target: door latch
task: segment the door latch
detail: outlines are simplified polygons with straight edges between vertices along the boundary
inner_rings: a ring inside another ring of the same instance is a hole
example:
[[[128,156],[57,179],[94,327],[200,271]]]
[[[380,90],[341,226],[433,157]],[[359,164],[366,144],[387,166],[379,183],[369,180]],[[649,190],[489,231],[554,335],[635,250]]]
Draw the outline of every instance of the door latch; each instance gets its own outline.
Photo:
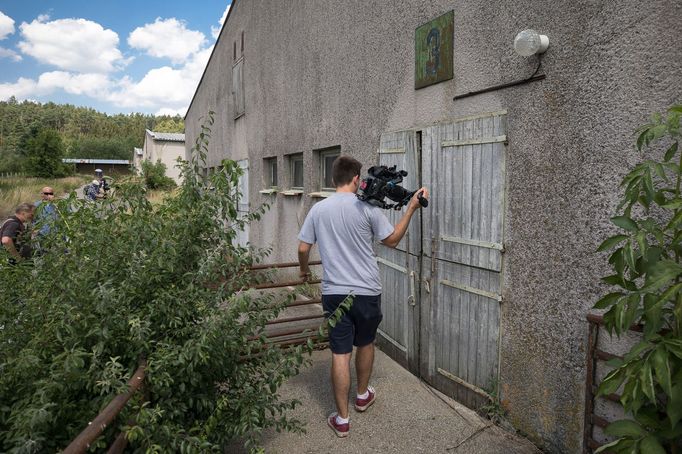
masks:
[[[430,280],[428,279],[423,279],[425,291],[430,294],[431,293],[430,284]]]
[[[415,277],[416,273],[412,270],[409,275],[410,279],[409,284],[409,290],[410,294],[408,297],[408,302],[411,306],[415,306],[416,304],[415,289]]]

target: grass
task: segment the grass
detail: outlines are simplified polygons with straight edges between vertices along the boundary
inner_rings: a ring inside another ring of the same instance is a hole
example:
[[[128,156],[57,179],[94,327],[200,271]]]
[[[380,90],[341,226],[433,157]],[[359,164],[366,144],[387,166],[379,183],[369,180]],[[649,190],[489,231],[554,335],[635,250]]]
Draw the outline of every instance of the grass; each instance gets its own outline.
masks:
[[[41,198],[40,193],[41,189],[46,186],[50,186],[54,189],[56,198],[62,197],[72,191],[82,186],[92,179],[92,176],[80,175],[56,179],[23,177],[3,178],[0,179],[0,222],[12,215],[16,206],[25,202],[34,203]]]

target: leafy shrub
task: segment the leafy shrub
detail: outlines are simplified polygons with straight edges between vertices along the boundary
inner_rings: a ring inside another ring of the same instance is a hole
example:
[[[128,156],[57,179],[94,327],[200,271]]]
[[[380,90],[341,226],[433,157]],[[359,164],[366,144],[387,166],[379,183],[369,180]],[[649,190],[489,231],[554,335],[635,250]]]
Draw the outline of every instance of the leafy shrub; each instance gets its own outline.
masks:
[[[609,425],[605,431],[619,439],[600,448],[597,452],[660,453],[682,451],[682,175],[682,156],[679,152],[681,106],[673,106],[666,117],[655,115],[653,121],[640,129],[636,145],[639,150],[650,148],[654,158],[643,161],[626,175],[621,184],[624,189],[624,197],[619,207],[624,212],[610,220],[623,232],[604,240],[598,251],[614,250],[608,259],[615,273],[602,281],[620,288],[600,299],[594,307],[608,310],[604,316],[606,328],[620,336],[633,324],[643,324],[643,339],[631,349],[624,359],[609,362],[615,368],[603,380],[597,392],[601,395],[614,393],[622,387],[620,402],[625,411],[633,415],[634,420],[620,420]]]
[[[133,148],[137,144],[134,139],[123,137],[81,137],[74,139],[73,138],[67,150],[68,157],[94,159],[98,158],[105,159],[113,159],[130,160]]]
[[[155,164],[148,160],[144,160],[141,164],[143,178],[148,189],[169,189],[176,186],[175,182],[172,178],[165,176],[166,169],[166,165],[159,160]]]
[[[71,173],[71,169],[62,163],[62,159],[64,155],[64,146],[61,138],[56,131],[49,129],[39,130],[35,136],[27,140],[26,147],[27,160],[25,165],[27,170],[31,176],[46,178],[53,177],[64,177]]]
[[[49,236],[40,240],[41,253],[32,264],[23,262],[16,266],[0,265],[0,452],[54,452],[64,448],[124,386],[142,356],[148,363],[145,392],[137,394],[93,449],[101,452],[119,430],[125,430],[133,450],[151,452],[220,452],[229,441],[240,438],[253,448],[257,436],[267,427],[301,432],[302,424],[286,415],[298,402],[279,400],[278,387],[307,363],[304,355],[312,345],[282,349],[269,347],[263,333],[264,324],[278,314],[285,301],[243,290],[252,281],[246,267],[262,259],[266,251],[251,250],[234,244],[239,230],[266,210],[264,206],[243,217],[237,213],[239,166],[233,161],[223,161],[223,170],[207,178],[198,171],[204,159],[212,122],[211,115],[195,145],[191,162],[183,165],[184,183],[176,193],[154,206],[147,201],[144,187],[131,181],[121,183],[111,198],[88,205],[71,193],[70,199],[57,202],[59,216]]]

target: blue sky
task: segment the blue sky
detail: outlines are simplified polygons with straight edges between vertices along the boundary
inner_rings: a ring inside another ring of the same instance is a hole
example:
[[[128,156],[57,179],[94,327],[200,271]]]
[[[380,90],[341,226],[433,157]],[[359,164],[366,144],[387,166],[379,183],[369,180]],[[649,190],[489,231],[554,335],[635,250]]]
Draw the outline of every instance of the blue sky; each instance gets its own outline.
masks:
[[[57,1],[33,0],[0,0],[0,100],[6,100],[11,96],[43,102],[67,103],[91,107],[109,113],[140,112],[158,114],[184,114],[193,95],[228,10],[230,1],[202,0],[197,2],[148,0],[142,1],[63,0]]]

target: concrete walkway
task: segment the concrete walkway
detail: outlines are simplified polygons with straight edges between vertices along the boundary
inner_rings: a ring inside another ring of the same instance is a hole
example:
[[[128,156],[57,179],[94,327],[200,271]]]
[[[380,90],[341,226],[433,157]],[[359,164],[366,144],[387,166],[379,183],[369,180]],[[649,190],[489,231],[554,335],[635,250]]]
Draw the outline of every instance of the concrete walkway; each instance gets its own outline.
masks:
[[[493,425],[469,409],[433,390],[377,349],[373,378],[370,383],[377,389],[377,402],[364,413],[357,413],[351,408],[351,432],[349,437],[342,439],[337,437],[326,424],[326,416],[335,410],[329,382],[330,351],[324,350],[313,353],[313,365],[288,382],[281,390],[284,399],[296,398],[303,403],[290,415],[306,423],[307,434],[301,435],[286,433],[267,432],[262,441],[266,453],[296,454],[301,453],[484,453],[541,453],[530,442]],[[350,394],[355,396],[354,382]]]

